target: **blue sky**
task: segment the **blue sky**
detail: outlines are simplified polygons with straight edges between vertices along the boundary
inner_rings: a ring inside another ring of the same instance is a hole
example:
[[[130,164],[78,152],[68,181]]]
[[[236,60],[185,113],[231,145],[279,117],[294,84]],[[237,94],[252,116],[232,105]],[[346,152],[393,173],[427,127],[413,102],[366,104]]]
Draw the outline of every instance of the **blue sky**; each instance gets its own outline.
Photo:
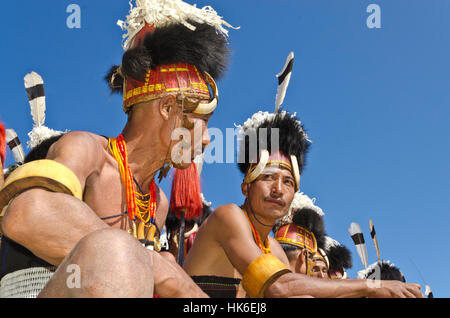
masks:
[[[302,179],[301,191],[317,199],[316,203],[324,210],[327,233],[352,250],[353,266],[349,273],[352,278],[362,266],[347,230],[351,222],[359,222],[366,237],[370,263],[377,261],[369,231],[369,219],[373,219],[378,235],[382,258],[389,260],[401,268],[409,282],[428,283],[437,297],[449,297],[450,277],[444,268],[450,260],[448,231],[450,203],[450,159],[448,123],[450,116],[450,35],[450,2],[443,0],[352,1],[260,0],[195,1],[198,6],[211,5],[230,23],[242,29],[230,31],[230,41],[233,52],[228,72],[219,83],[220,104],[209,125],[224,130],[242,122],[258,110],[273,111],[276,91],[276,74],[280,71],[289,52],[295,51],[294,69],[284,104],[286,111],[297,112],[313,142]],[[22,142],[26,143],[32,123],[23,83],[24,74],[34,70],[44,77],[47,100],[47,126],[54,129],[86,130],[109,136],[118,135],[125,122],[120,97],[110,95],[102,78],[111,65],[120,63],[123,52],[121,46],[122,32],[116,24],[117,19],[124,19],[129,9],[128,1],[47,0],[19,2],[8,0],[2,2],[3,17],[0,21],[2,32],[1,48],[2,74],[0,117],[7,127],[16,129]],[[240,190],[241,175],[235,164],[217,163],[204,166],[202,178],[203,193],[214,207],[231,202],[240,203],[244,200]],[[81,7],[81,29],[71,29],[66,26],[66,7],[73,3]],[[378,4],[381,10],[381,29],[368,29],[366,8],[372,3]],[[166,180],[161,186],[169,193],[169,184]],[[12,163],[12,155],[8,154],[8,163]]]

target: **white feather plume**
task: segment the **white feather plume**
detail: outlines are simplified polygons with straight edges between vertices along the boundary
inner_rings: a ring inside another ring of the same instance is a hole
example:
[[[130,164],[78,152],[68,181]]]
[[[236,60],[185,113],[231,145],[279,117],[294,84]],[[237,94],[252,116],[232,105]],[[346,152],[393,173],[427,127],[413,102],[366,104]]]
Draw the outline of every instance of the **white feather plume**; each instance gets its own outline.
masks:
[[[279,110],[284,100],[286,94],[287,88],[289,84],[292,72],[289,72],[283,82],[278,85],[275,104],[275,112],[277,113]],[[276,75],[278,79],[285,71],[288,66],[290,61],[293,60],[294,56],[294,52],[290,52],[287,58],[284,66],[281,72]]]
[[[21,144],[19,144],[11,150],[15,161],[18,163],[23,163],[25,159],[25,156],[23,148]],[[18,136],[14,129],[6,129],[5,132],[5,140],[7,144],[16,138],[18,138]]]
[[[291,209],[296,209],[309,208],[317,213],[319,215],[323,217],[324,213],[321,208],[316,205],[315,204],[315,198],[312,199],[308,196],[302,192],[301,193],[297,192],[296,194],[295,192],[294,198],[291,204]]]
[[[325,242],[324,247],[325,251],[329,251],[331,248],[335,247],[342,246],[338,241],[328,236],[325,236]]]
[[[124,41],[123,45],[124,51],[130,47],[132,40],[145,25],[145,23],[152,25],[156,28],[167,26],[172,24],[179,23],[192,30],[196,30],[194,26],[187,21],[192,20],[198,23],[205,23],[216,28],[216,30],[226,36],[229,34],[225,27],[237,29],[222,19],[212,7],[206,6],[200,9],[195,5],[191,5],[180,0],[135,0],[136,5],[134,8],[130,0],[130,12],[125,21],[118,20],[117,25],[127,32],[123,36]]]
[[[355,244],[357,251],[358,254],[365,268],[367,268],[368,262],[368,257],[367,253],[366,244],[364,243],[362,244]],[[348,231],[351,237],[352,236],[356,234],[361,234],[363,237],[363,234],[361,228],[359,224],[352,222]]]

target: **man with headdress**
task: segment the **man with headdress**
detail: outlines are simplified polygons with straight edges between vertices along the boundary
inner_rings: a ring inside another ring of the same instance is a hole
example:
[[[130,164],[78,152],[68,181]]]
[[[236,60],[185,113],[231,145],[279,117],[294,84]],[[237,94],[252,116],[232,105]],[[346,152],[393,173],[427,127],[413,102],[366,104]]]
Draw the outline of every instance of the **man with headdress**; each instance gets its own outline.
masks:
[[[17,255],[27,260],[26,264],[39,264],[38,269],[50,280],[39,295],[45,297],[151,297],[155,293],[162,297],[185,297],[206,296],[178,266],[151,250],[167,216],[168,204],[166,196],[154,183],[158,170],[164,176],[171,166],[182,169],[188,167],[194,155],[192,149],[202,150],[210,143],[206,125],[217,104],[218,92],[214,79],[220,77],[224,70],[228,51],[224,25],[228,26],[211,7],[197,8],[178,0],[157,1],[153,0],[137,0],[122,26],[127,31],[122,64],[112,68],[106,79],[113,90],[123,94],[123,108],[128,117],[126,125],[117,138],[107,138],[87,132],[69,132],[50,146],[45,160],[33,161],[16,169],[7,180],[1,194],[1,208],[6,207],[6,213],[2,227]],[[13,255],[10,248],[2,257],[2,287],[14,284],[14,274],[20,270],[32,270],[27,267],[19,268],[7,258]],[[79,274],[81,285],[71,288],[66,283],[73,272]],[[200,134],[192,138],[195,123],[200,123]],[[181,127],[183,134],[172,137],[172,131]],[[33,94],[40,94],[43,87],[39,87]],[[30,176],[33,182],[22,182]],[[53,275],[54,266],[59,266]]]
[[[346,270],[352,267],[352,263],[351,254],[350,250],[343,245],[339,242],[332,238],[326,235],[325,240],[325,247],[324,249],[329,261],[329,275],[330,279],[348,279],[348,275]]]
[[[185,261],[183,268],[203,290],[213,297],[236,297],[240,283],[249,297],[287,297],[296,296],[331,297],[355,297],[374,296],[385,297],[394,294],[402,296],[408,291],[418,297],[422,296],[416,286],[395,282],[386,282],[379,288],[372,290],[364,280],[354,281],[326,280],[290,272],[287,256],[277,241],[269,235],[276,221],[287,214],[295,193],[299,190],[301,173],[305,163],[305,156],[309,146],[309,142],[301,124],[295,116],[281,110],[277,107],[274,113],[257,113],[241,127],[241,136],[244,136],[239,157],[239,167],[245,176],[241,185],[241,189],[245,199],[241,206],[232,203],[218,207],[200,227],[195,241]],[[280,75],[281,84],[286,76]]]
[[[281,246],[287,255],[292,272],[298,273],[321,278],[328,278],[328,259],[323,249],[325,241],[325,227],[322,215],[315,211],[311,199],[311,205],[307,205],[291,204],[294,206],[291,213],[286,217],[282,218],[274,227],[274,236]],[[296,196],[306,196],[297,192]],[[294,200],[295,203],[300,200]]]
[[[358,272],[357,278],[360,279],[383,280],[395,280],[403,282],[407,282],[401,270],[389,261],[378,261],[368,266],[366,269],[365,269]]]

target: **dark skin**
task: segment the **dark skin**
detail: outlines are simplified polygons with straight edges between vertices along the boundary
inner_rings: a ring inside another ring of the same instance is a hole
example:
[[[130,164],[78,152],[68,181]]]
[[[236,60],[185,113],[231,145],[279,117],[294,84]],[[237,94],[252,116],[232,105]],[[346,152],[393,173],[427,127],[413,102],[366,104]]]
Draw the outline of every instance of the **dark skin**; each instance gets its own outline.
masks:
[[[227,204],[216,209],[200,228],[193,246],[188,255],[183,267],[190,276],[204,275],[212,275],[226,277],[241,278],[252,261],[263,253],[255,242],[249,223],[241,208],[234,204]],[[294,196],[295,188],[291,173],[283,169],[266,170],[251,184],[242,183],[242,192],[246,198],[243,208],[249,212],[249,217],[260,236],[262,240],[269,239],[272,253],[289,267],[289,262],[286,255],[277,241],[268,236],[270,231],[276,220],[287,213]],[[394,281],[382,281],[379,288],[372,288],[363,280],[334,281],[326,280],[295,273],[289,273],[282,276],[266,289],[265,297],[302,297],[306,295],[314,297],[423,297],[418,284],[407,284]]]
[[[127,231],[129,228],[127,216],[113,218],[102,222],[101,218],[119,214],[126,210],[126,197],[117,162],[110,152],[105,138],[88,132],[72,132],[65,135],[49,149],[47,158],[62,163],[72,170],[79,179],[83,192],[83,201],[62,193],[55,193],[40,189],[31,189],[17,196],[8,207],[2,226],[5,235],[30,250],[37,256],[54,265],[60,265],[66,257],[77,257],[82,260],[90,258],[77,255],[74,250],[85,253],[91,253],[88,246],[77,246],[80,240],[90,234],[98,231],[107,238],[111,234],[105,229],[118,229]],[[169,95],[161,99],[136,105],[132,109],[125,127],[122,132],[127,145],[129,165],[137,182],[142,189],[149,189],[149,184],[163,164],[171,162],[170,152],[178,140],[172,140],[171,135],[174,128],[180,127],[183,119],[181,109],[174,96]],[[124,244],[129,244],[133,256],[144,260],[139,264],[152,264],[141,271],[146,275],[154,278],[154,290],[148,291],[148,297],[153,296],[153,291],[164,297],[202,297],[206,296],[178,266],[161,255],[143,248],[136,239],[130,240],[113,231],[116,235],[121,237],[126,243],[115,240],[118,249],[123,248]],[[168,210],[168,202],[164,193],[159,190],[159,200],[156,215],[156,225],[162,229]],[[99,294],[90,294],[86,291],[64,290],[55,288],[56,295],[81,297],[85,295],[101,297],[112,293],[106,288],[95,291]],[[198,142],[202,150],[210,141],[204,124],[201,141],[192,139],[192,146]],[[84,268],[91,266],[101,266],[102,249],[91,255],[91,260],[96,257],[100,261],[87,263]],[[206,124],[210,115],[204,116],[189,114],[186,116],[192,121],[200,119]],[[65,277],[55,274],[54,285],[58,285],[57,279],[64,281]],[[47,296],[54,295],[50,287],[42,292]],[[139,286],[134,285],[130,292],[139,291]],[[179,168],[187,167],[189,163],[180,163]],[[136,296],[128,293],[128,297]],[[138,281],[133,284],[145,283]],[[125,285],[122,290],[127,290]]]

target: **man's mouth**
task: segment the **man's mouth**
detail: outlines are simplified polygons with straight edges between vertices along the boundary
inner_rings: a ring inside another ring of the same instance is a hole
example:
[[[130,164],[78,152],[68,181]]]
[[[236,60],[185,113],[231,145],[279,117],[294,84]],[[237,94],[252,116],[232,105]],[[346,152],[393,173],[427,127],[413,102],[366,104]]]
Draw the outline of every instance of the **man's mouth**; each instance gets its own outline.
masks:
[[[265,201],[276,204],[282,207],[286,206],[285,205],[285,202],[281,199],[269,198],[265,198]]]

